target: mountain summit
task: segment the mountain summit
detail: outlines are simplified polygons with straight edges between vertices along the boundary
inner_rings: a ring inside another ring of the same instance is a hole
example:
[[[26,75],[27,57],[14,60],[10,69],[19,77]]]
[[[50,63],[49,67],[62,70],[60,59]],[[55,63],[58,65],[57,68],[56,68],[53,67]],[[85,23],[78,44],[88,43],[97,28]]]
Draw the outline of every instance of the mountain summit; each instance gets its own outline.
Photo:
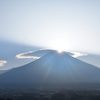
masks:
[[[85,87],[91,86],[91,87],[95,88],[99,87],[96,85],[100,83],[100,69],[92,65],[88,64],[70,56],[70,53],[66,52],[59,53],[56,51],[52,50],[50,51],[40,58],[39,59],[18,68],[15,68],[5,73],[0,76],[0,87],[9,88],[37,88],[41,87],[46,88],[70,88],[68,87],[75,88],[79,88],[84,86]],[[44,52],[46,52],[45,50]]]

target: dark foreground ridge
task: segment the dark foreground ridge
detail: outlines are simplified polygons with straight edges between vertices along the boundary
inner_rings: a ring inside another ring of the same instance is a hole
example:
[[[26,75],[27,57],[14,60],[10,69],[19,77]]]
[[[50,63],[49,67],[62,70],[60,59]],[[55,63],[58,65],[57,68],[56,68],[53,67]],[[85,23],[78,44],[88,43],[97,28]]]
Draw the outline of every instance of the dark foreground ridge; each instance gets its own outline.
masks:
[[[3,93],[4,92],[0,92],[0,100],[100,100],[100,90],[71,90],[55,91],[42,91],[44,90],[40,91],[38,91],[34,90],[36,91],[31,92],[33,91],[29,92],[25,91],[13,91],[11,92],[7,91]]]

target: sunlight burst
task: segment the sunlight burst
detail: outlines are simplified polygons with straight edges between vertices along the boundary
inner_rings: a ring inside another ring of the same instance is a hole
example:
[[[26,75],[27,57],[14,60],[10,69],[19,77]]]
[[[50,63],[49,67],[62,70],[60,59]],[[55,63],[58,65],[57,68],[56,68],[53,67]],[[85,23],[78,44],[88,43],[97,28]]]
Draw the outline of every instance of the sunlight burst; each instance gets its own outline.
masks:
[[[53,41],[51,41],[53,42],[49,44],[50,48],[50,49],[54,49],[55,50],[59,52],[57,53],[62,53],[64,51],[69,51],[69,46],[67,42],[66,44],[64,40],[59,40],[61,39]]]

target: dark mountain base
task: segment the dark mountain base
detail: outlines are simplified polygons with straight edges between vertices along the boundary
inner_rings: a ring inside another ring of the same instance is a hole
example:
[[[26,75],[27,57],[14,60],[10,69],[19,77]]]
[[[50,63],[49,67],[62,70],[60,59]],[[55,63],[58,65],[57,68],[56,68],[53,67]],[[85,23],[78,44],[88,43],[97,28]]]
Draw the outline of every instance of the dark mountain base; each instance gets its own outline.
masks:
[[[45,90],[34,90],[27,92],[29,91],[19,91],[21,92],[17,91],[6,91],[0,90],[0,100],[100,100],[100,90],[62,90],[56,91],[56,90],[54,91],[48,90],[49,91]]]

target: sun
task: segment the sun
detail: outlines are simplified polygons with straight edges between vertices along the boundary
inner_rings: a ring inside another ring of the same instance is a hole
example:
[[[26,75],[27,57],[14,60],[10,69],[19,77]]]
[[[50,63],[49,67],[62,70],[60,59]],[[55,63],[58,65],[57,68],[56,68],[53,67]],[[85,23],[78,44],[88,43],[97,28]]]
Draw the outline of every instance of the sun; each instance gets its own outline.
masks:
[[[53,46],[50,48],[49,49],[55,50],[59,53],[63,53],[61,52],[66,51],[62,46],[58,46],[56,45],[54,46]]]
[[[66,48],[64,47],[66,47],[64,43],[60,42],[55,43],[57,42],[54,42],[53,44],[52,42],[51,49],[55,50],[59,53],[63,53],[61,52],[66,51]]]
[[[71,45],[67,40],[59,38],[60,39],[53,39],[55,40],[51,39],[53,40],[48,43],[48,48],[54,50],[55,50],[59,53],[62,53],[64,51],[68,51],[66,52],[70,51]]]
[[[62,53],[64,51],[61,50],[57,50],[58,53]]]
[[[60,53],[64,52],[66,50],[60,49],[56,49],[57,52]]]

